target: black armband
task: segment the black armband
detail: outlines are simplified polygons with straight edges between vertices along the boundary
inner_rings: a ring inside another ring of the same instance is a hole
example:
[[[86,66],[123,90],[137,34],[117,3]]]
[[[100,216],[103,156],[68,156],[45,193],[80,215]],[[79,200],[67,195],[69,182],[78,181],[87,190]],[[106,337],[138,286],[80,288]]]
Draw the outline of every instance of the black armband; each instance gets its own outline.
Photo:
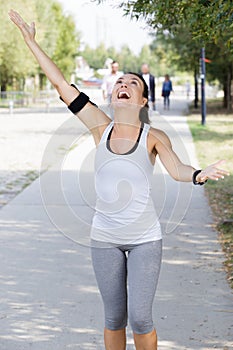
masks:
[[[82,110],[85,105],[89,102],[89,97],[85,94],[82,92],[81,91],[78,97],[74,99],[68,107],[73,114],[75,114]]]
[[[194,172],[192,177],[192,181],[194,185],[204,185],[207,181],[207,180],[203,182],[197,182],[196,179],[197,175],[203,170],[197,170],[195,171]]]
[[[81,92],[80,93],[73,101],[72,101],[68,107],[71,111],[74,115],[75,114],[82,110],[87,103],[89,102],[94,106],[99,107],[94,103],[93,103],[85,93]],[[70,85],[77,90],[78,90],[76,86],[73,84]],[[60,95],[60,99],[64,102],[64,101]]]

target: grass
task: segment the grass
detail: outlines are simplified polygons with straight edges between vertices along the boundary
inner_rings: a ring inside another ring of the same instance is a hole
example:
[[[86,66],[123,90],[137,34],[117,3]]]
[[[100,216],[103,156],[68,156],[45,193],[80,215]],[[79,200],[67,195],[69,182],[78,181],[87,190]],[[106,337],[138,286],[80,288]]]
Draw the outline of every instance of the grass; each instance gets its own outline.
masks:
[[[228,281],[233,289],[233,114],[227,114],[221,107],[221,102],[217,100],[207,102],[207,109],[206,126],[201,126],[201,112],[190,108],[190,114],[187,119],[190,129],[192,133],[200,166],[203,168],[210,164],[224,158],[227,162],[222,167],[230,172],[230,176],[217,182],[209,180],[205,186],[205,190],[214,216],[216,230],[219,232],[219,239],[220,241],[226,256],[225,266],[228,274]]]

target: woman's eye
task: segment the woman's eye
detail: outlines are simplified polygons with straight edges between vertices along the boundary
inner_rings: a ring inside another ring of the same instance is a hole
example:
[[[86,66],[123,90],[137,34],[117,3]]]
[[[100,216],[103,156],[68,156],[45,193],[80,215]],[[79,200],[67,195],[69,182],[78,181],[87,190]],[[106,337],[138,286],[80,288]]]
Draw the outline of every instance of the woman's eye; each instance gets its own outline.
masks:
[[[132,81],[131,83],[135,85],[139,84],[136,82],[138,81]]]
[[[121,84],[122,82],[122,80],[118,80],[117,83],[117,84]]]

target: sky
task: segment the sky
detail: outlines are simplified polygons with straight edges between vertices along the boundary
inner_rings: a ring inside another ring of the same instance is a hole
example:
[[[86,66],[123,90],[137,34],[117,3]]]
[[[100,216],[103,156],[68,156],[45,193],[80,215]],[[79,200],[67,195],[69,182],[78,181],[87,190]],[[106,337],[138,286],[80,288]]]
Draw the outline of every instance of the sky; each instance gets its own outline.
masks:
[[[142,46],[151,42],[151,40],[145,27],[145,23],[133,21],[126,17],[123,17],[123,10],[111,7],[109,3],[113,3],[113,1],[106,1],[102,4],[98,5],[98,3],[90,0],[59,0],[66,14],[67,13],[72,14],[75,20],[77,29],[82,33],[82,43],[90,45],[93,49],[101,42],[105,43],[106,47],[113,46],[119,50],[122,45],[127,44],[132,51],[136,54],[139,53]]]

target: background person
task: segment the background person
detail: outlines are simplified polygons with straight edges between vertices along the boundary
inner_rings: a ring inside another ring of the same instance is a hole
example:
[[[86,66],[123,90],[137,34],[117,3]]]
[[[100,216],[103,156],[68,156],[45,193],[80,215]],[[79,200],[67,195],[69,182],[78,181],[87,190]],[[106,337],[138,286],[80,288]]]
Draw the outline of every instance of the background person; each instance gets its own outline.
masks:
[[[141,67],[141,74],[145,81],[148,87],[149,97],[149,106],[151,102],[152,108],[154,110],[156,110],[155,99],[155,79],[154,75],[150,74],[149,65],[145,63],[143,63]]]
[[[191,90],[191,85],[189,80],[187,80],[185,84],[185,88],[186,94],[187,99],[189,99],[190,94]]]
[[[169,109],[170,107],[170,95],[171,91],[173,91],[172,83],[168,74],[166,74],[165,77],[162,87],[162,96],[164,99],[164,109]]]
[[[113,87],[118,78],[123,74],[117,70],[119,70],[119,66],[118,62],[114,61],[111,64],[111,72],[108,74],[104,76],[102,86],[101,86],[103,94],[103,99],[109,104],[110,104]]]

